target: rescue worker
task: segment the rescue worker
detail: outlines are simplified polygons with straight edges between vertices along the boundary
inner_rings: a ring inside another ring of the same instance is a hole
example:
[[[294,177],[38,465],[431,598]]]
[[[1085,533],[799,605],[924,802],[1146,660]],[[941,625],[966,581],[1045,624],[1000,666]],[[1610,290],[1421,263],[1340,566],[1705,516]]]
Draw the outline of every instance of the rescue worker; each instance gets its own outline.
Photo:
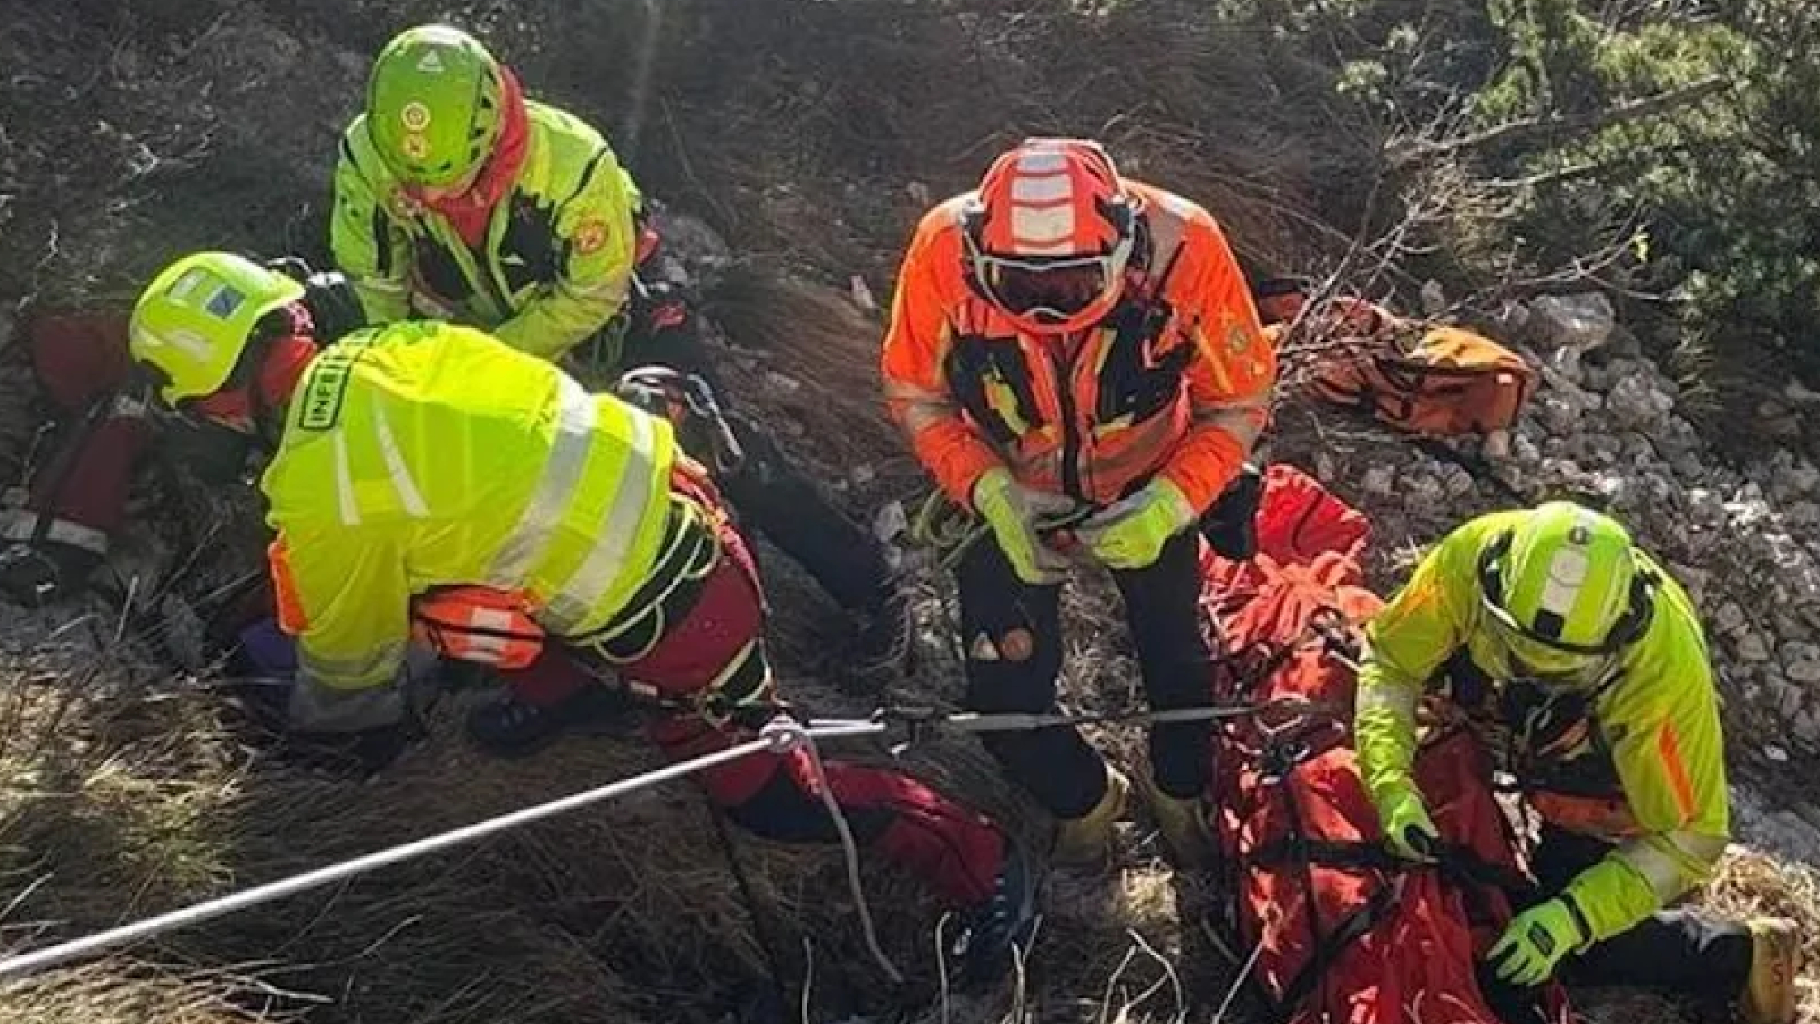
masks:
[[[1429,857],[1439,836],[1410,773],[1418,743],[1416,705],[1425,692],[1481,728],[1544,822],[1530,865],[1548,898],[1523,910],[1489,952],[1489,964],[1506,983],[1539,985],[1565,963],[1568,977],[1592,983],[1653,986],[1740,1001],[1746,1021],[1767,1023],[1793,1020],[1799,941],[1789,921],[1720,922],[1686,909],[1668,909],[1709,875],[1728,843],[1729,813],[1717,695],[1703,631],[1687,593],[1609,517],[1565,501],[1485,515],[1456,528],[1426,555],[1406,585],[1368,627],[1355,720],[1359,766],[1393,853],[1415,861]]]
[[[607,395],[593,396],[555,366],[465,327],[420,320],[358,331],[318,351],[297,283],[231,254],[200,252],[173,263],[146,288],[132,315],[130,349],[164,406],[273,449],[261,482],[274,532],[270,560],[281,628],[295,638],[297,669],[287,711],[292,729],[347,734],[394,727],[404,714],[398,677],[406,662],[412,604],[463,586],[494,597],[475,600],[473,621],[505,645],[543,632],[548,638],[533,668],[556,672],[555,660],[618,675],[661,701],[647,732],[671,759],[691,758],[742,742],[781,710],[762,640],[762,593],[751,561],[701,469],[676,448],[670,425]],[[964,967],[978,977],[990,976],[1031,922],[1033,898],[1027,874],[994,824],[897,771],[827,761],[827,783],[862,842],[919,875],[964,913]],[[837,831],[815,788],[807,751],[756,754],[698,773],[707,793],[732,819],[761,836],[782,841],[832,841]]]
[[[657,238],[643,224],[641,193],[598,131],[564,111],[525,98],[515,75],[472,36],[446,25],[427,25],[406,30],[383,47],[372,68],[363,111],[344,132],[335,176],[330,238],[336,264],[353,281],[372,324],[426,316],[481,327],[515,348],[551,361],[581,362],[613,379],[625,368],[663,364],[701,377],[720,391],[693,317],[677,293],[637,277],[641,247]],[[875,537],[849,519],[752,422],[735,417],[744,459],[717,480],[742,518],[806,568],[834,600],[861,620],[854,683],[873,690],[905,665],[909,650],[909,606]],[[527,731],[557,728],[561,718],[502,706],[499,713]],[[695,458],[713,467],[709,453],[697,451]]]
[[[1109,568],[1123,598],[1148,698],[1155,709],[1204,705],[1211,690],[1209,645],[1199,616],[1198,521],[1237,478],[1263,426],[1276,365],[1220,226],[1201,207],[1159,188],[1121,178],[1107,153],[1094,141],[1037,137],[998,157],[977,190],[947,200],[922,218],[903,262],[881,362],[889,411],[949,500],[984,517],[994,542],[973,543],[957,564],[969,708],[983,713],[1052,711],[1062,655],[1058,597],[1070,563],[1048,528],[1069,523],[1083,552]],[[1130,786],[1074,728],[991,734],[986,744],[1008,773],[1058,820],[1053,858],[1065,864],[1100,861]],[[1153,726],[1143,790],[1177,863],[1192,864],[1208,849],[1203,794],[1209,780],[1210,728],[1205,722]]]

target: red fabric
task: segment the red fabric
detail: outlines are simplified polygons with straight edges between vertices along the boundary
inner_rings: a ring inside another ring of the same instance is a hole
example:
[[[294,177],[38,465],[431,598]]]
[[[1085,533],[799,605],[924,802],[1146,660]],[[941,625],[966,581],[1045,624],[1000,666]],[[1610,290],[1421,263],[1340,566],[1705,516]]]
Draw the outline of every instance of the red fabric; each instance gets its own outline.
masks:
[[[503,88],[501,100],[504,120],[500,137],[475,180],[464,192],[430,199],[414,188],[414,197],[426,207],[444,217],[470,247],[477,248],[484,244],[489,219],[493,210],[515,183],[524,162],[528,138],[528,122],[522,91],[514,73],[508,68],[502,67]]]
[[[115,532],[123,525],[132,470],[153,434],[149,423],[140,414],[104,417],[91,432],[70,442],[78,447],[67,453],[54,453],[44,466],[70,459],[66,471],[34,479],[28,509],[108,533]],[[37,380],[61,411],[70,416],[82,415],[96,401],[126,385],[131,365],[127,344],[127,317],[114,314],[58,314],[36,314],[23,326]]]
[[[1382,835],[1347,738],[1356,681],[1350,669],[1309,642],[1311,623],[1324,611],[1356,626],[1380,609],[1383,602],[1361,586],[1360,559],[1370,523],[1301,474],[1282,466],[1269,475],[1260,516],[1260,557],[1249,567],[1206,556],[1204,605],[1214,614],[1225,651],[1242,652],[1216,682],[1215,700],[1305,698],[1330,705],[1331,713],[1281,713],[1233,723],[1216,735],[1213,791],[1224,796],[1213,825],[1227,862],[1239,865],[1238,922],[1243,947],[1260,946],[1255,978],[1277,1000],[1316,957],[1315,933],[1327,936],[1381,893],[1391,900],[1373,928],[1333,953],[1319,982],[1284,1017],[1295,1024],[1332,1020],[1353,1024],[1398,1024],[1440,1020],[1455,1024],[1504,1024],[1479,988],[1474,969],[1512,914],[1503,891],[1447,878],[1431,867],[1395,871],[1258,858],[1259,852],[1299,836],[1307,840],[1377,847]],[[1489,785],[1490,762],[1476,740],[1462,732],[1422,750],[1415,770],[1442,836],[1451,844],[1468,846],[1482,862],[1515,873],[1520,863]],[[1570,1017],[1560,988],[1543,989],[1543,1021],[1564,1024]],[[1299,746],[1307,752],[1284,770],[1283,755]],[[1279,664],[1270,657],[1288,644],[1297,648]],[[1259,680],[1259,669],[1280,665]]]
[[[23,327],[38,380],[56,404],[66,412],[81,413],[95,400],[125,384],[132,364],[128,351],[128,317],[118,314],[46,313],[32,316]]]
[[[140,417],[110,417],[99,422],[86,436],[77,440],[79,447],[71,456],[74,461],[56,481],[42,475],[34,482],[29,509],[111,534],[124,525],[133,468],[153,436],[150,422]]]
[[[990,822],[899,771],[844,763],[825,757],[824,768],[831,793],[871,848],[924,880],[941,897],[956,906],[972,906],[990,897],[1004,855],[1003,836]],[[762,635],[764,613],[759,578],[747,546],[724,515],[711,483],[678,470],[671,487],[709,508],[724,556],[711,571],[693,608],[680,622],[673,623],[644,659],[617,668],[627,677],[674,698],[691,698],[713,682],[747,643]],[[696,774],[710,797],[720,807],[735,808],[752,801],[783,775],[799,794],[818,794],[808,752],[799,750],[784,755],[756,754]],[[753,738],[750,729],[691,712],[653,716],[647,733],[671,760],[682,760],[726,748]],[[524,671],[505,674],[516,696],[535,702],[560,699],[586,683],[588,678],[565,657],[546,655]]]

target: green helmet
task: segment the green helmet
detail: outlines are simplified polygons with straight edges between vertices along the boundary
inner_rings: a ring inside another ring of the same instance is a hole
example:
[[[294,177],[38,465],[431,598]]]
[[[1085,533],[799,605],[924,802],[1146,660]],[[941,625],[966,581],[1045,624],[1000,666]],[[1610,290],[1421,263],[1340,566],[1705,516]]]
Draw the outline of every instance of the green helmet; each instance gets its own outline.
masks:
[[[427,25],[410,29],[393,38],[377,56],[368,85],[366,115],[368,132],[380,156],[400,178],[411,184],[436,187],[460,181],[489,157],[503,130],[503,74],[499,65],[482,44],[467,33],[446,25]]]
[[[1569,502],[1550,502],[1534,508],[1520,526],[1496,539],[1484,552],[1480,565],[1482,601],[1491,626],[1524,674],[1555,682],[1589,684],[1622,648],[1639,637],[1647,625],[1650,603],[1647,587],[1639,593],[1640,572],[1629,533],[1615,520]]]
[[[161,272],[140,296],[130,320],[129,351],[134,361],[154,373],[162,401],[174,408],[182,401],[212,395],[230,379],[259,320],[273,310],[304,297],[302,284],[235,254],[205,251],[182,258]]]

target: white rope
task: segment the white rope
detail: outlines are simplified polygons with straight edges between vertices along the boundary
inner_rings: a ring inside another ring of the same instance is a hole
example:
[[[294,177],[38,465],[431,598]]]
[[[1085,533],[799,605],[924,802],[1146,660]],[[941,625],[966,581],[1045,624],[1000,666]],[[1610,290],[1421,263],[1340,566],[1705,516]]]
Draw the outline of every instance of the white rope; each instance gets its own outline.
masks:
[[[903,984],[904,977],[884,951],[879,941],[860,877],[858,847],[845,816],[831,790],[815,739],[816,732],[786,717],[775,718],[761,730],[761,736],[772,741],[772,750],[782,754],[800,746],[806,752],[818,795],[835,825],[845,854],[847,878],[869,950],[884,973],[895,984]],[[832,724],[824,727],[824,735],[853,735],[864,733],[846,730],[874,726],[874,722]],[[883,731],[884,724],[878,722],[874,731]]]
[[[867,937],[882,965],[895,981],[902,978],[878,948],[869,912],[858,887],[857,849],[846,823],[826,785],[813,739],[874,734],[884,731],[883,723],[843,722],[808,728],[781,718],[783,725],[747,742],[612,783],[329,866],[17,956],[0,959],[0,982],[11,980],[116,947],[209,921],[244,909],[296,895],[572,811],[764,751],[783,752],[798,744],[806,746],[824,799],[834,817],[847,854],[850,880],[854,885]]]

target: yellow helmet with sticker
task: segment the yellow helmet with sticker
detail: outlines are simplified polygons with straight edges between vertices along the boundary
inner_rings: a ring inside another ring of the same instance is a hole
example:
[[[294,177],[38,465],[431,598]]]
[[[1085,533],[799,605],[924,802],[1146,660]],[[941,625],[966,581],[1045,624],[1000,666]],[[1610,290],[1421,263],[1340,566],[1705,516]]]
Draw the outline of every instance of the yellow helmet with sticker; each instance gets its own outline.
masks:
[[[204,252],[183,257],[162,271],[142,293],[132,313],[129,330],[129,351],[134,361],[154,376],[161,401],[174,408],[183,401],[209,396],[228,382],[260,320],[271,311],[302,298],[305,292],[301,283],[240,256],[222,252]]]

